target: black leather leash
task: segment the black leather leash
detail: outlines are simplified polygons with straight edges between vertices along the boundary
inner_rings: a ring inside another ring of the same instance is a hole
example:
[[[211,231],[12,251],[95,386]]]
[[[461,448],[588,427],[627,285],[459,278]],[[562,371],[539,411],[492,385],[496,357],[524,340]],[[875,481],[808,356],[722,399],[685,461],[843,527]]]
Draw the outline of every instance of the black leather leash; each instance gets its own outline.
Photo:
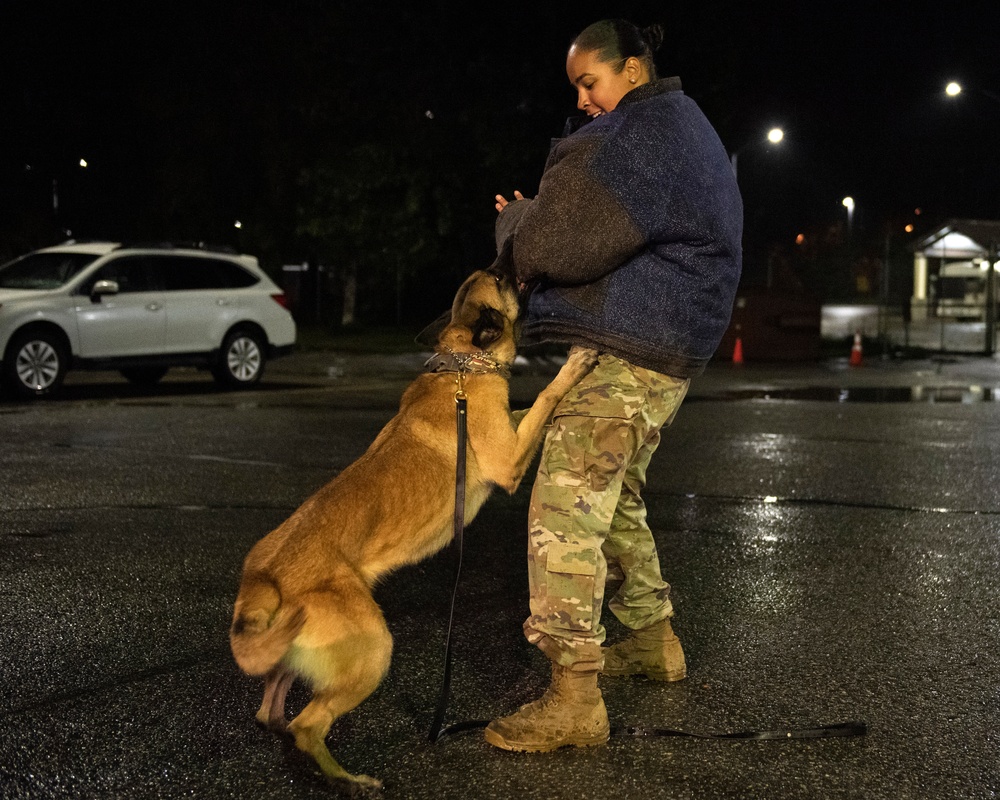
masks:
[[[666,728],[658,728],[639,725],[612,729],[611,736],[644,737],[656,736],[677,737],[689,737],[703,739],[754,740],[763,741],[780,741],[794,739],[809,739],[851,737],[867,734],[867,724],[858,720],[810,728],[794,729],[779,729],[759,731],[750,731],[723,733],[697,733]]]
[[[644,725],[613,727],[610,736],[615,737],[645,738],[650,737],[682,737],[711,740],[780,741],[803,739],[846,738],[866,735],[868,731],[866,723],[862,721],[850,721],[811,728],[790,729],[782,728],[769,730],[714,733],[700,733],[667,728],[649,727]],[[467,730],[484,728],[489,724],[489,720],[471,720],[453,724],[431,736],[431,741],[437,741],[443,736]]]
[[[457,442],[455,507],[454,516],[454,536],[451,546],[455,556],[455,575],[450,605],[445,651],[445,660],[441,692],[429,735],[430,742],[434,743],[447,735],[473,729],[485,728],[490,720],[473,720],[444,725],[450,694],[452,655],[452,635],[455,606],[462,564],[465,506],[467,438],[467,397],[464,391],[463,372],[459,370],[457,380],[458,388],[455,394]],[[621,737],[688,737],[702,739],[776,741],[860,736],[867,733],[867,725],[859,720],[835,724],[801,729],[781,729],[724,733],[699,733],[640,725],[612,728],[611,735]]]
[[[464,391],[463,380],[463,373],[459,370],[457,380],[458,388],[455,394],[457,442],[456,475],[456,486],[454,510],[454,536],[451,546],[455,556],[455,578],[450,603],[449,619],[446,639],[444,673],[439,701],[429,735],[430,742],[436,742],[444,735],[472,726],[462,723],[443,728],[450,693],[452,632],[456,599],[461,570],[464,527],[465,504],[467,436],[467,397]],[[489,722],[482,722],[483,727]]]

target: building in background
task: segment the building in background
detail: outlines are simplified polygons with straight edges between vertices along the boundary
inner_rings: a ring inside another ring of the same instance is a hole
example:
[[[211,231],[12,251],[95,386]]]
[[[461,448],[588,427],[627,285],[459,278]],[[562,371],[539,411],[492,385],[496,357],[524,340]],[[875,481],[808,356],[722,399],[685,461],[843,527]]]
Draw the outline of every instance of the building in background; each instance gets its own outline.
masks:
[[[997,253],[1000,243],[1000,221],[952,219],[924,237],[914,245],[913,272],[913,293],[910,306],[912,320],[917,321],[935,318],[946,318],[964,321],[988,321],[991,302],[995,316],[996,292],[988,279],[998,268]],[[992,261],[994,272],[990,272],[989,266]]]

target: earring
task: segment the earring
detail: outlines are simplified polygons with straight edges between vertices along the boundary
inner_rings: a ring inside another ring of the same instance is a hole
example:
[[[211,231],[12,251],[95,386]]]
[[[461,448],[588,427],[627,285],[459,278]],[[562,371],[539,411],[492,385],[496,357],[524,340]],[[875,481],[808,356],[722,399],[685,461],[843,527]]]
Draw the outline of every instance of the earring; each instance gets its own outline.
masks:
[[[630,83],[636,83],[636,78],[632,77],[634,78],[630,78]]]

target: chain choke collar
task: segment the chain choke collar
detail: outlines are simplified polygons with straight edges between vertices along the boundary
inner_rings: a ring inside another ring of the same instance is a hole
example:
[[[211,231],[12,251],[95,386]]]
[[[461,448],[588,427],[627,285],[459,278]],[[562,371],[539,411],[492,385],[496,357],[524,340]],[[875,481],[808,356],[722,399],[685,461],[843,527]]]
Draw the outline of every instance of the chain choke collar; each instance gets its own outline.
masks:
[[[481,351],[474,353],[459,353],[446,348],[445,352],[435,352],[424,364],[425,370],[430,373],[456,373],[460,375],[473,374],[497,374],[505,378],[510,378],[510,368],[498,361],[493,354],[487,351]]]

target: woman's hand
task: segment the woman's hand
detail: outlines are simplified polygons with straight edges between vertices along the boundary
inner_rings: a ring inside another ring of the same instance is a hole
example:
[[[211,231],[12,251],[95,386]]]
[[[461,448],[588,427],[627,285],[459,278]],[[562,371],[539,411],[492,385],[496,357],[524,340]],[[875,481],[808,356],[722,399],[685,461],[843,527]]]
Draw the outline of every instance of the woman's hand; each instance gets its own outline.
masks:
[[[495,196],[496,203],[495,206],[498,213],[504,209],[510,202],[506,198],[499,194]],[[515,189],[514,194],[514,200],[523,200],[524,198],[521,192]]]

